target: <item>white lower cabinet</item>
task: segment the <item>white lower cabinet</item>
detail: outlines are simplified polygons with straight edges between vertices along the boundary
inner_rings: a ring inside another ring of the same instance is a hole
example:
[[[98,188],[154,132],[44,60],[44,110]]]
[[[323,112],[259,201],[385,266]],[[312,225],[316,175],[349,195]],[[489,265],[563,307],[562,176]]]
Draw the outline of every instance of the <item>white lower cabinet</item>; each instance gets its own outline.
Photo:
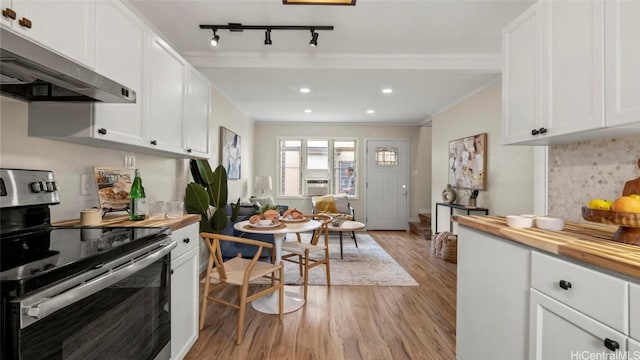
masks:
[[[199,254],[198,250],[199,238],[199,224],[197,223],[172,232],[172,237],[177,243],[177,247],[172,251],[171,270],[171,359],[183,359],[198,337],[198,306],[199,292],[198,279],[199,273],[198,268]]]
[[[530,249],[526,247],[487,233],[460,226],[458,241],[457,298],[456,331],[456,354],[458,360],[490,359],[495,360],[527,359],[527,346],[528,302],[530,283]]]
[[[617,359],[622,357],[613,357],[615,352],[623,354],[627,351],[627,337],[623,334],[614,330],[591,318],[533,289],[530,296],[530,355],[529,360],[566,359],[584,359],[595,358],[596,354],[603,354],[596,358]]]

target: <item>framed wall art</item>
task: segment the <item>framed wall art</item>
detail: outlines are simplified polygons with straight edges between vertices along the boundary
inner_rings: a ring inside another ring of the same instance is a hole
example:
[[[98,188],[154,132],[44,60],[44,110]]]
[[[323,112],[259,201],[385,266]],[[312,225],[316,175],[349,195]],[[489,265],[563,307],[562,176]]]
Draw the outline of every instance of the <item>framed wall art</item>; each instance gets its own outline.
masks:
[[[487,133],[482,133],[476,135],[470,136],[455,140],[449,142],[449,168],[448,183],[455,187],[482,190],[486,190],[486,156]]]
[[[220,127],[220,142],[221,150],[220,148],[221,163],[224,167],[227,173],[227,178],[231,180],[236,180],[241,178],[241,139],[239,135],[224,127]]]

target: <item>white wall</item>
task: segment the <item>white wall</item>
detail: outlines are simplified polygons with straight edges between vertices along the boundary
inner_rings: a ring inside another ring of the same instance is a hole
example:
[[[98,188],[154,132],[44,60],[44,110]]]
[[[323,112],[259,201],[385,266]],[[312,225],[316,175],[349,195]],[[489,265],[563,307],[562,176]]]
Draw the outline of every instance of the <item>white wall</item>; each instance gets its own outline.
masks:
[[[442,202],[441,194],[447,185],[448,173],[448,141],[481,133],[487,133],[487,191],[481,191],[476,206],[488,208],[491,214],[498,215],[529,213],[533,212],[533,151],[531,146],[501,146],[501,82],[497,81],[492,84],[436,115],[432,119],[432,179],[431,196],[433,200],[432,211],[435,211],[435,202]],[[444,230],[439,226],[438,231]]]
[[[46,139],[27,137],[28,103],[0,96],[0,167],[9,168],[37,169],[52,170],[60,188],[61,203],[51,207],[52,221],[57,221],[78,218],[80,210],[99,205],[94,183],[91,195],[80,195],[81,174],[93,175],[93,166],[109,166],[122,167],[126,152],[93,147]],[[136,166],[140,169],[147,197],[152,200],[163,200],[182,199],[184,192],[184,161],[140,154],[134,154],[136,158]]]
[[[229,192],[229,202],[235,202],[238,198],[247,199],[252,195],[254,174],[253,169],[254,145],[254,121],[250,118],[238,110],[236,106],[230,102],[220,93],[214,88],[212,88],[212,113],[211,117],[213,126],[211,127],[212,137],[211,157],[210,162],[213,169],[220,163],[220,126],[224,127],[240,135],[241,141],[241,178],[238,180],[228,180]]]
[[[358,162],[359,174],[363,173],[366,156],[365,149],[367,139],[409,139],[411,148],[410,162],[411,166],[410,215],[412,219],[417,219],[418,209],[429,208],[430,198],[430,172],[431,128],[415,126],[344,125],[305,124],[301,125],[256,123],[256,130],[254,154],[256,160],[254,169],[256,174],[263,175],[271,175],[274,181],[274,189],[277,185],[278,157],[277,137],[281,137],[340,138],[356,138],[359,147]],[[356,217],[363,221],[365,179],[361,176],[356,176],[360,196],[350,202],[356,211]],[[311,210],[310,199],[278,199],[275,188],[270,195],[276,196],[276,202],[298,208],[307,213]]]

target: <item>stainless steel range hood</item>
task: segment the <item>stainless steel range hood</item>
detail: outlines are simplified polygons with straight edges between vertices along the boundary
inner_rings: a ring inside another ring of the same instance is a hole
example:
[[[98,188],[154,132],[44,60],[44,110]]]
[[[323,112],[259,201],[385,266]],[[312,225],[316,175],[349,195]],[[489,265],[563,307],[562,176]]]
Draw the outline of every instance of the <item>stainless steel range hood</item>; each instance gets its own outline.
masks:
[[[90,69],[65,58],[41,46],[23,38],[5,29],[0,28],[0,92],[5,95],[16,97],[28,101],[66,101],[89,102],[124,103],[136,103],[136,91],[103,76]]]

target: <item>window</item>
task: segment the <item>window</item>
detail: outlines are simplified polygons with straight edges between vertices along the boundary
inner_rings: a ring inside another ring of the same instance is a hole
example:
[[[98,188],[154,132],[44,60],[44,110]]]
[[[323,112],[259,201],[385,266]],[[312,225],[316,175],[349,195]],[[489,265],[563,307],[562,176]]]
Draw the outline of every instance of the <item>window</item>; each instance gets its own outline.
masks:
[[[327,179],[329,182],[328,193],[344,193],[353,197],[357,196],[356,167],[356,159],[357,149],[355,140],[309,139],[279,139],[280,164],[279,175],[279,196],[292,196],[296,197],[310,195],[305,193],[304,181],[308,179]]]
[[[398,148],[384,148],[376,147],[375,151],[376,153],[375,157],[376,161],[376,165],[381,166],[398,166]]]
[[[302,152],[302,140],[280,140],[280,195],[285,196],[302,196],[302,170],[301,166]]]

